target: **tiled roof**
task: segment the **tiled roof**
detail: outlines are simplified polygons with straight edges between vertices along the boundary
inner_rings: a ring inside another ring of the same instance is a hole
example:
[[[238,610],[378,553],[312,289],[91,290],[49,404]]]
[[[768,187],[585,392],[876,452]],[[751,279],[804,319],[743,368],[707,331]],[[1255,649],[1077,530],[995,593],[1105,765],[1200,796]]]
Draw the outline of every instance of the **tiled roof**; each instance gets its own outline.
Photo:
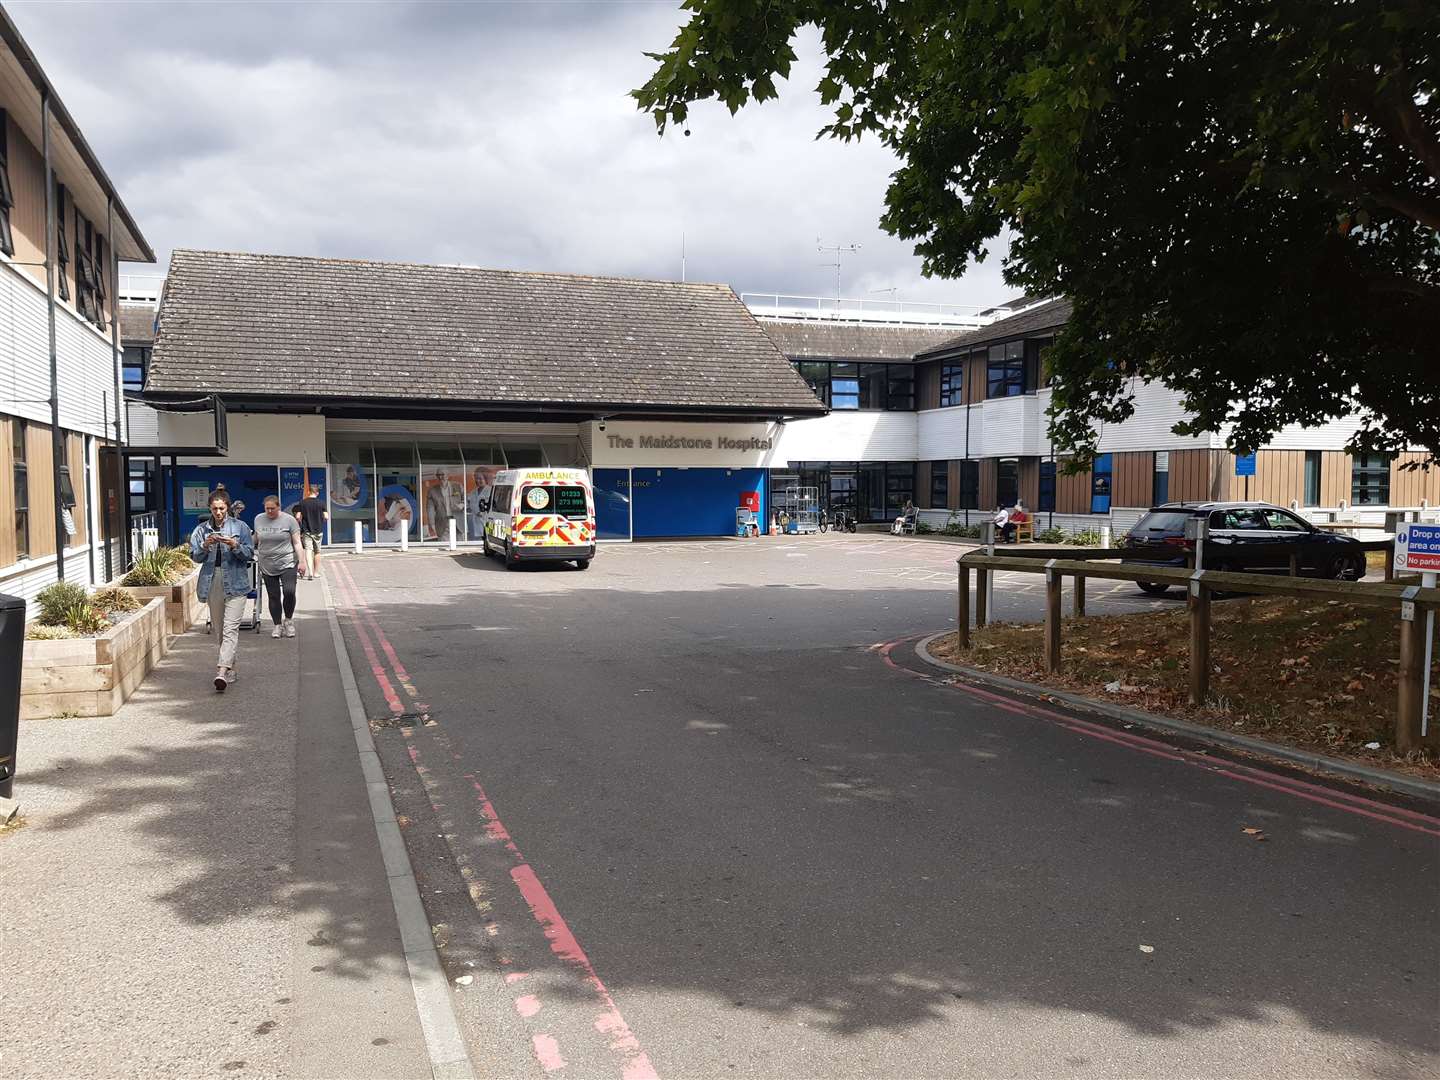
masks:
[[[1018,315],[997,321],[977,330],[966,332],[928,349],[921,355],[935,355],[949,352],[960,347],[970,347],[1034,334],[1063,326],[1069,320],[1072,310],[1071,300],[1066,299],[1051,300]]]
[[[728,286],[381,262],[179,250],[172,255],[146,394],[210,394],[279,398],[543,404],[581,408],[600,405],[734,411],[750,409],[761,415],[819,414],[824,408]]]
[[[848,360],[910,360],[916,353],[937,347],[955,336],[955,328],[874,325],[806,320],[761,319],[761,324],[774,343],[791,359],[822,358]]]
[[[121,304],[119,308],[119,318],[122,342],[126,345],[146,345],[152,342],[154,337],[153,331],[156,309],[153,305]]]

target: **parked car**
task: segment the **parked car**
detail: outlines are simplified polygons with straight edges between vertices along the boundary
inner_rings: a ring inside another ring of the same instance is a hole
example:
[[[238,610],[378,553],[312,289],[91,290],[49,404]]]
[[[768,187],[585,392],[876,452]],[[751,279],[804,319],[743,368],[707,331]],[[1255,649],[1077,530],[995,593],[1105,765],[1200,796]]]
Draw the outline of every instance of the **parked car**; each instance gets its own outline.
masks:
[[[1122,538],[1123,562],[1182,568],[1193,554],[1194,542],[1185,538],[1186,520],[1208,516],[1208,535],[1203,547],[1203,569],[1288,574],[1292,555],[1301,574],[1341,580],[1357,580],[1365,574],[1365,553],[1355,538],[1320,530],[1287,509],[1260,502],[1167,503],[1153,508]],[[1162,595],[1170,587],[1167,583],[1140,581],[1139,588],[1149,595]]]

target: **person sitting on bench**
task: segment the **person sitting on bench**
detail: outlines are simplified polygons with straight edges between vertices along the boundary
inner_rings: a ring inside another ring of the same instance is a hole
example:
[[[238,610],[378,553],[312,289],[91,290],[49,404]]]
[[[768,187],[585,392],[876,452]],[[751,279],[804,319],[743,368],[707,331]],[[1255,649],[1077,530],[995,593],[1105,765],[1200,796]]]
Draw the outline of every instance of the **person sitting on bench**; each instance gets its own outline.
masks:
[[[1033,529],[1030,525],[1031,519],[1021,499],[1017,499],[1015,506],[1009,511],[1009,525],[1014,530],[1013,537],[1018,542],[1022,531],[1033,538]]]
[[[912,500],[907,499],[900,516],[895,519],[892,528],[892,533],[896,535],[902,535],[907,532],[913,532],[917,512]]]
[[[1016,527],[1011,521],[1010,511],[1002,505],[998,505],[993,520],[997,536],[996,543],[1010,543],[1014,541]]]

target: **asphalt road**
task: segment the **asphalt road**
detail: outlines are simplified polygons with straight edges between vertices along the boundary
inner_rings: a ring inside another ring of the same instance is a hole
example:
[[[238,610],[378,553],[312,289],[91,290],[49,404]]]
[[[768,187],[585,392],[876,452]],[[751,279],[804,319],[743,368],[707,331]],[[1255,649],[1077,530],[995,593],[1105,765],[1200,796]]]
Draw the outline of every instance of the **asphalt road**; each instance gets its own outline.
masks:
[[[350,650],[440,946],[478,1073],[497,1076],[754,1077],[1420,1077],[1440,1074],[1440,819],[1241,767],[1209,767],[1143,739],[986,699],[908,671],[907,646],[880,646],[952,624],[955,548],[937,542],[834,537],[605,547],[589,571],[530,567],[511,573],[476,554],[378,554],[327,560]],[[1000,615],[1039,617],[1039,587],[1018,576],[996,586]],[[1091,582],[1092,614],[1166,604]]]

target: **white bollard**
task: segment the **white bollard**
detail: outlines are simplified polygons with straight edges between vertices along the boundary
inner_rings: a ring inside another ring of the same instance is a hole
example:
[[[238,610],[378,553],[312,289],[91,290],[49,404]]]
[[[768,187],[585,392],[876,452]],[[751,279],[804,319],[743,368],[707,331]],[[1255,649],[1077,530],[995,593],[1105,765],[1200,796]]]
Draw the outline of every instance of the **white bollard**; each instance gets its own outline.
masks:
[[[1102,524],[1099,529],[1100,539],[1100,547],[1108,550],[1111,546],[1111,526],[1108,524]]]
[[[400,534],[400,550],[407,553],[409,545],[409,522],[404,520]]]
[[[353,549],[355,554],[358,555],[362,553],[363,542],[362,523],[357,520],[354,524],[354,530]]]
[[[449,535],[448,539],[449,545],[449,549],[452,551],[456,550],[457,544],[457,536],[456,523],[454,518],[450,518],[448,523],[449,525]]]

